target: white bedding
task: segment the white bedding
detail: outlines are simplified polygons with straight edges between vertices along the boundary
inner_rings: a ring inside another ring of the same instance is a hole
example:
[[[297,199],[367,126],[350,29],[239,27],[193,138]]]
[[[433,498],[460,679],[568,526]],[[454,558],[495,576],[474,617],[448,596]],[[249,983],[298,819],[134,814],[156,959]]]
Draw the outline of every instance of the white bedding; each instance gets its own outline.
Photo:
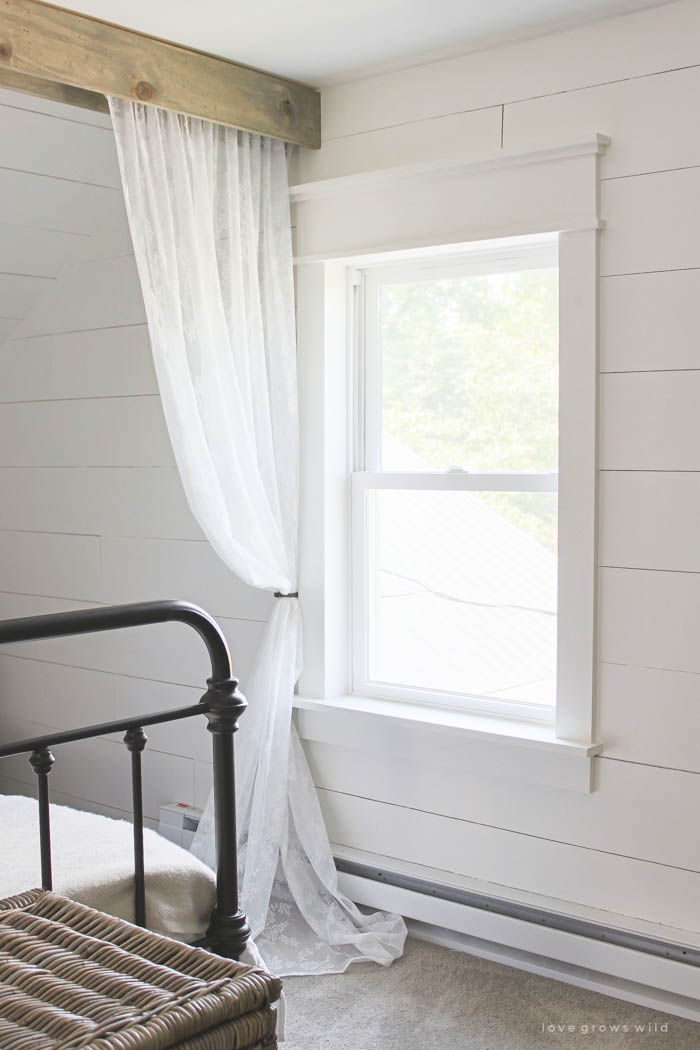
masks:
[[[127,822],[51,804],[51,830],[54,891],[114,916],[133,921],[133,826]],[[146,828],[144,835],[147,910],[146,917],[148,929],[190,941],[204,933],[215,903],[215,878],[213,872],[193,855]],[[25,796],[0,796],[0,899],[40,886],[40,861],[37,802]]]

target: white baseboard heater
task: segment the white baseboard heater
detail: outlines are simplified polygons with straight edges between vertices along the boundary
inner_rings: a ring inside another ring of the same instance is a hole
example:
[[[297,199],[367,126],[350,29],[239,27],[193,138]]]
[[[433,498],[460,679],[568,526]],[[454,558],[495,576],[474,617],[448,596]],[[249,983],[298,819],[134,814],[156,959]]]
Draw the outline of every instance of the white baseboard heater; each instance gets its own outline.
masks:
[[[441,883],[435,883],[423,878],[377,867],[335,855],[335,862],[338,872],[377,882],[459,904],[567,933],[573,934],[700,968],[700,949],[682,945],[553,911]]]

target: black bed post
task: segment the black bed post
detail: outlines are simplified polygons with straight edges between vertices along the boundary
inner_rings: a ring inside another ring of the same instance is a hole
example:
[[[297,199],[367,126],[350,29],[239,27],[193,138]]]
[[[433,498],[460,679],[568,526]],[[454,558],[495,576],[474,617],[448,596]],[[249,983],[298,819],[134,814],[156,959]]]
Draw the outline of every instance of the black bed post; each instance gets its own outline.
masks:
[[[127,729],[123,739],[126,746],[131,755],[132,779],[132,802],[134,857],[134,921],[137,926],[146,927],[146,909],[143,822],[143,801],[141,755],[147,743],[148,738],[142,726]]]
[[[29,762],[37,777],[40,838],[41,876],[43,890],[52,890],[52,870],[49,799],[48,777],[54,766],[55,758],[52,752],[46,746],[41,746],[31,751]]]
[[[244,696],[238,691],[236,678],[213,678],[207,679],[208,689],[202,700],[207,706],[208,729],[213,738],[213,761],[217,902],[206,936],[208,946],[218,953],[234,959],[240,958],[251,933],[246,917],[239,904],[234,759],[233,735],[238,728],[238,719],[248,706]]]

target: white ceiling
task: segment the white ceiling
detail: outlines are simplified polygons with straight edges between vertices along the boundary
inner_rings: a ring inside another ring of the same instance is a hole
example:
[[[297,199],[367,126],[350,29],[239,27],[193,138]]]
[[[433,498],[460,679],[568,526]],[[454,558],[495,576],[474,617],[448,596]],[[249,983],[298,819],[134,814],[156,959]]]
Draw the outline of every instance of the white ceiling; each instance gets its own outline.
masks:
[[[669,0],[251,0],[72,0],[61,5],[93,16],[282,75],[317,85],[353,74],[409,65],[412,59],[460,53],[518,37],[538,34],[665,3]]]

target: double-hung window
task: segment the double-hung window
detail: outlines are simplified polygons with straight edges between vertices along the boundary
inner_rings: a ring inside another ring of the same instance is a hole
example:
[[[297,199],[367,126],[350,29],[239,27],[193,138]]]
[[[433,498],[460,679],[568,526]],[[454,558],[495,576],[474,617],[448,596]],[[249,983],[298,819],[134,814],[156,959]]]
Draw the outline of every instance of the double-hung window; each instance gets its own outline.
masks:
[[[353,692],[359,695],[403,699],[545,721],[553,719],[557,677],[559,378],[558,238],[542,236],[476,244],[461,252],[359,270],[356,282],[355,454],[352,505]]]

